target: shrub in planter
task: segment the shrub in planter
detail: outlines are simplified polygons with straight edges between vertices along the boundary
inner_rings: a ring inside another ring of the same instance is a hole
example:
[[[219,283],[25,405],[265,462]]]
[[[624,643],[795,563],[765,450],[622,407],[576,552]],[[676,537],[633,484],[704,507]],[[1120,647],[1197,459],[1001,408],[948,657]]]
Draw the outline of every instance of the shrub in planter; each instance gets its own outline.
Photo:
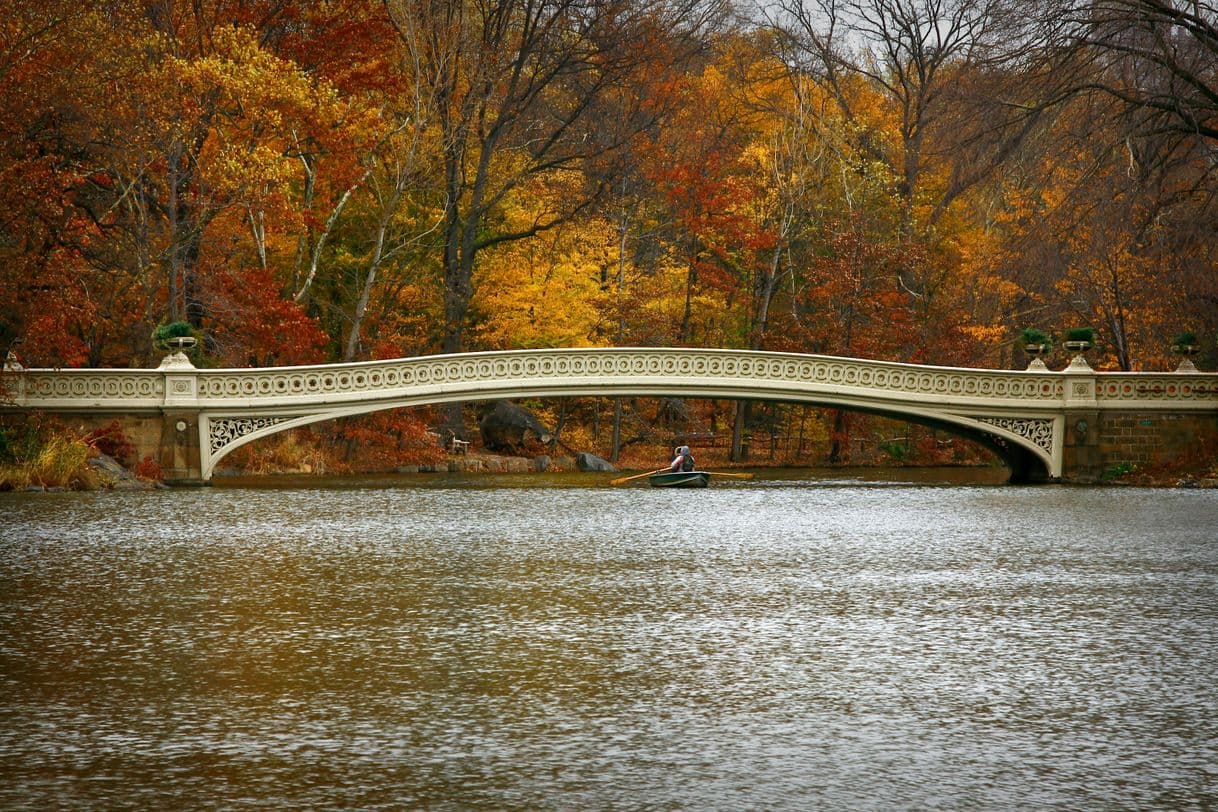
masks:
[[[1095,340],[1095,332],[1094,328],[1088,327],[1083,327],[1079,328],[1070,328],[1065,331],[1064,338],[1065,342],[1085,342],[1089,344],[1093,344]]]
[[[1175,337],[1173,341],[1173,346],[1177,352],[1184,354],[1197,349],[1198,341],[1196,334],[1190,331],[1184,331]]]
[[[1064,345],[1068,351],[1080,354],[1091,348],[1094,344],[1095,340],[1095,328],[1087,327],[1067,329],[1064,334]]]
[[[1052,348],[1052,339],[1045,333],[1035,328],[1026,328],[1021,331],[1019,338],[1019,344],[1026,353],[1034,358],[1047,354]]]
[[[186,321],[176,321],[158,326],[153,332],[152,337],[154,345],[161,350],[176,350],[187,349],[193,346],[196,341],[192,326]]]
[[[1020,342],[1025,345],[1043,345],[1048,347],[1052,345],[1052,341],[1049,335],[1036,328],[1024,328],[1020,334]]]

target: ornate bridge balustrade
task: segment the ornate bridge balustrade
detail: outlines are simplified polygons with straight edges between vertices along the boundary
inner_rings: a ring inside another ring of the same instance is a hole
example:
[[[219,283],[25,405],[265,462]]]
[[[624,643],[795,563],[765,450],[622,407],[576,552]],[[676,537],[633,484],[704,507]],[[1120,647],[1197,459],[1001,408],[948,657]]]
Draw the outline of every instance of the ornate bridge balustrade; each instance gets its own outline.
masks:
[[[0,409],[40,410],[79,415],[151,414],[162,417],[161,456],[183,480],[208,480],[218,461],[237,447],[270,434],[319,421],[402,406],[508,398],[574,396],[655,396],[782,401],[871,412],[943,428],[989,445],[1010,465],[1013,479],[1087,480],[1112,457],[1103,450],[1107,418],[1138,416],[1139,427],[1162,422],[1203,432],[1218,430],[1218,375],[1207,373],[1097,373],[1079,361],[1063,371],[1015,371],[935,367],[849,358],[732,350],[649,348],[609,348],[486,352],[348,364],[256,369],[195,369],[183,355],[169,356],[158,370],[25,370],[5,375],[10,397]]]

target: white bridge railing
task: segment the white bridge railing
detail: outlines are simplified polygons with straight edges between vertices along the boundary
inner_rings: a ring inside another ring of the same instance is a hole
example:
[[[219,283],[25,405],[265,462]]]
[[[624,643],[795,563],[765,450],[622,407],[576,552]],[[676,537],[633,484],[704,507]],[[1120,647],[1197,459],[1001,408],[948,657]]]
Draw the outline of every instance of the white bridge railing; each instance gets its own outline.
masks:
[[[739,389],[735,396],[757,397],[759,390],[776,390],[789,394],[840,394],[891,402],[988,406],[1061,407],[1092,400],[1097,407],[1218,408],[1218,373],[1097,373],[1086,367],[1053,372],[938,367],[850,358],[733,350],[610,348],[507,351],[311,366],[238,369],[196,369],[182,356],[170,356],[159,369],[30,369],[7,374],[8,403],[22,408],[63,411],[120,409],[140,411],[183,407],[252,410],[291,408],[434,396],[444,399],[469,399],[478,394],[499,397],[492,390],[605,387],[618,394],[623,387],[658,394],[711,386],[720,398],[724,389]]]

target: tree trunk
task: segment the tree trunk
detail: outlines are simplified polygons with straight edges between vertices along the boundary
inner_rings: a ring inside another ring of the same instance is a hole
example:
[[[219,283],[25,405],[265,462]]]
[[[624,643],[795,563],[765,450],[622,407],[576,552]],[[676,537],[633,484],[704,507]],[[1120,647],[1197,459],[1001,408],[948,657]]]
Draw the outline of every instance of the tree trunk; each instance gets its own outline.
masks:
[[[179,238],[180,229],[179,218],[180,213],[178,201],[180,146],[175,144],[168,156],[168,189],[167,212],[170,236],[168,280],[169,306],[169,318],[171,322],[184,320],[184,306],[182,294],[182,277]]]
[[[621,398],[614,398],[614,414],[612,432],[612,440],[610,462],[616,463],[619,460],[621,447],[621,437],[622,417],[623,411]]]
[[[344,346],[343,361],[348,362],[354,360],[359,342],[362,323],[367,310],[370,297],[383,258],[385,236],[388,225],[388,216],[383,216],[379,224],[373,254],[354,310]]]
[[[731,448],[729,458],[733,462],[747,461],[749,449],[744,446],[743,437],[748,413],[751,409],[751,401],[736,401],[735,406],[735,413],[733,423]]]
[[[688,268],[683,315],[677,342],[683,345],[688,343],[692,337],[692,301],[693,293],[697,283],[697,269],[696,265],[698,252],[696,244],[690,255]]]
[[[834,414],[834,421],[829,452],[827,458],[828,464],[839,464],[845,459],[848,449],[847,422],[845,412],[838,408]],[[842,437],[846,437],[847,449],[843,449]]]

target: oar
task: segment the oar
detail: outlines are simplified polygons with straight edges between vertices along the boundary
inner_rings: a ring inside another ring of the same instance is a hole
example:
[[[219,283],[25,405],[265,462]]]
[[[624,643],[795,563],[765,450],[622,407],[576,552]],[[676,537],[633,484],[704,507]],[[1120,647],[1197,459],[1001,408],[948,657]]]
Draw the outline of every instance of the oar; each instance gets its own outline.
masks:
[[[613,479],[609,484],[618,485],[636,479],[659,473],[668,469],[658,469],[655,471],[651,471],[631,476]]]
[[[746,479],[752,479],[755,475],[752,473],[737,473],[719,472],[707,471],[706,473],[716,476],[732,477]]]

